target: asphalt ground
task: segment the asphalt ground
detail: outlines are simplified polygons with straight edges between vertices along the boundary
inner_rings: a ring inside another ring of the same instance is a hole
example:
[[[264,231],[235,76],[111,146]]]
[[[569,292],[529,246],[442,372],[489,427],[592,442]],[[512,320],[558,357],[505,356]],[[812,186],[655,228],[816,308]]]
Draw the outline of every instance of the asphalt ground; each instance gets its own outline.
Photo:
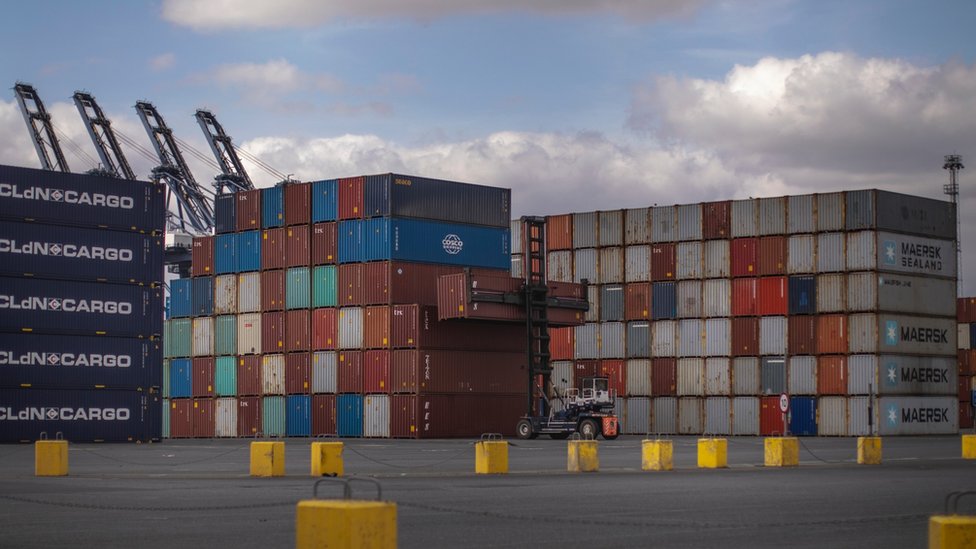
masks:
[[[382,499],[397,503],[399,547],[458,547],[754,547],[758,548],[845,547],[925,547],[929,515],[942,513],[944,496],[951,491],[976,489],[976,460],[962,460],[959,436],[884,438],[882,465],[870,466],[856,464],[856,438],[802,438],[798,468],[764,468],[762,437],[729,437],[727,470],[697,469],[696,437],[674,437],[674,471],[641,472],[641,437],[626,436],[599,443],[599,473],[567,473],[567,442],[550,440],[511,441],[509,475],[474,475],[474,440],[344,440],[345,475],[374,477],[382,486]],[[34,477],[33,445],[0,445],[0,547],[261,547],[294,547],[295,503],[312,497],[313,478],[309,476],[310,439],[286,439],[286,477],[249,478],[249,440],[170,440],[159,444],[72,444],[69,448],[69,477]],[[376,488],[364,482],[352,484],[355,498],[375,499]],[[320,497],[341,497],[341,484],[320,485]],[[962,500],[961,511],[976,515],[976,497]]]

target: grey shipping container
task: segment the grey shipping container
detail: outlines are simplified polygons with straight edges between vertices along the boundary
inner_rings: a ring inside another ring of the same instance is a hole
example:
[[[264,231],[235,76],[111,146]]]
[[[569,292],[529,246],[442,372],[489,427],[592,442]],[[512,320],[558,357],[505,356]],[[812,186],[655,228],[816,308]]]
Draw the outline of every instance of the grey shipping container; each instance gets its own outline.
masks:
[[[630,397],[626,399],[625,410],[625,416],[626,420],[623,433],[627,434],[647,434],[651,432],[651,399],[646,397]]]
[[[816,267],[816,256],[815,251],[816,239],[814,235],[809,234],[807,235],[795,235],[790,237],[788,241],[788,258],[787,263],[788,273],[793,274],[802,274],[814,272]]]
[[[877,405],[879,435],[915,435],[956,434],[959,429],[959,410],[956,396],[890,396],[878,398]]]
[[[707,318],[716,317],[726,317],[730,316],[731,308],[731,282],[727,279],[709,279],[702,282],[702,315]]]
[[[927,236],[944,239],[954,239],[956,235],[956,213],[954,205],[948,202],[877,190],[847,191],[847,217],[846,226],[847,230],[872,229],[883,230]]]
[[[814,213],[815,195],[796,195],[787,197],[787,207],[788,209],[787,218],[788,223],[787,230],[788,234],[811,233],[816,231],[815,217]]]
[[[786,391],[786,380],[787,370],[784,358],[766,357],[761,359],[761,389],[763,394],[770,395],[777,395]]]
[[[652,431],[657,434],[673,434],[677,433],[677,418],[678,414],[677,399],[673,397],[661,397],[653,399],[653,408]]]
[[[612,211],[602,211],[598,213],[599,233],[599,247],[623,246],[624,220],[624,210],[614,210]]]
[[[676,208],[673,206],[665,206],[663,207],[653,207],[651,211],[652,235],[652,242],[657,243],[675,241],[677,236],[676,227]]]
[[[732,413],[731,399],[724,397],[709,397],[704,400],[704,434],[709,435],[731,435],[731,430]]]
[[[678,321],[678,357],[699,357],[704,356],[704,347],[703,343],[704,333],[703,319],[686,319]]]
[[[889,312],[952,317],[956,316],[956,280],[916,276],[869,272],[861,272],[848,274],[848,307],[849,311]]]
[[[816,230],[819,232],[834,231],[842,231],[845,226],[844,216],[845,202],[844,193],[838,192],[839,193],[817,194]]]
[[[728,240],[709,240],[704,243],[703,258],[704,269],[703,273],[705,278],[725,278],[730,276],[730,245]]]
[[[334,351],[319,351],[312,354],[312,373],[311,378],[312,386],[311,388],[313,393],[335,393],[337,385],[337,353]]]
[[[816,357],[812,356],[794,356],[789,358],[788,371],[788,392],[792,395],[815,395],[817,392]]]
[[[113,442],[158,440],[161,436],[161,416],[162,410],[159,395],[137,390],[122,391],[110,390],[48,389],[0,388],[0,442],[28,442],[43,439],[54,439],[58,433],[68,442],[87,442],[100,441]]]
[[[787,341],[788,325],[786,317],[776,316],[769,317],[761,317],[759,321],[759,346],[761,355],[785,355],[787,350]]]
[[[599,340],[600,324],[592,323],[588,323],[583,325],[575,327],[575,348],[574,357],[578,359],[596,359],[600,358]]]
[[[510,227],[511,209],[511,189],[396,174],[366,176],[363,194],[365,217],[404,217],[505,228]]]
[[[702,400],[697,397],[686,397],[678,399],[678,433],[686,435],[701,434],[703,431],[703,417]]]
[[[676,356],[676,322],[671,320],[664,320],[662,321],[654,321],[652,324],[652,357],[672,357]]]
[[[732,399],[732,435],[748,435],[755,436],[759,435],[759,398],[755,397],[736,397]]]
[[[705,355],[723,357],[731,355],[731,323],[729,318],[709,318],[704,322],[705,336]]]
[[[676,245],[676,278],[680,280],[683,279],[701,279],[703,270],[703,242],[682,242]]]
[[[847,269],[845,247],[846,241],[844,233],[822,233],[817,235],[817,271],[821,273],[845,271]]]
[[[584,318],[586,322],[599,322],[601,305],[600,300],[601,295],[600,286],[594,284],[587,287],[587,299],[589,306],[588,310],[584,313]]]
[[[680,318],[698,318],[702,317],[702,282],[698,280],[684,280],[677,283],[677,316]]]
[[[646,245],[638,245],[634,246],[627,246],[625,249],[625,264],[624,269],[626,282],[645,282],[650,280],[650,246]]]
[[[817,276],[817,285],[816,292],[818,313],[841,312],[847,310],[846,299],[846,287],[847,275],[843,273],[834,273],[830,274],[822,274]]]
[[[627,361],[626,366],[627,394],[630,396],[651,396],[651,363],[649,359],[634,359]],[[554,369],[556,368],[554,363]]]
[[[866,313],[849,315],[849,344],[851,353],[891,353],[902,354],[956,356],[956,332],[955,319],[889,314]]]
[[[898,273],[955,278],[957,271],[955,247],[953,241],[941,240],[923,237],[883,232],[863,231],[848,234],[847,243],[847,267],[851,270],[875,270]]]
[[[622,285],[617,284],[613,285],[605,285],[600,288],[600,307],[599,316],[601,321],[620,321],[624,320],[624,289]]]
[[[650,322],[646,321],[633,321],[627,323],[626,342],[626,358],[646,358],[650,357],[651,348],[650,347],[651,337]],[[628,382],[628,390],[632,389]]]
[[[550,281],[569,282],[574,282],[573,267],[573,258],[574,252],[569,250],[557,251],[549,252],[547,258],[547,276]]]
[[[733,359],[732,366],[733,394],[738,395],[756,395],[761,392],[760,375],[760,363],[758,357],[737,357]]]
[[[782,197],[776,197],[774,198],[765,198],[759,199],[759,235],[780,235],[786,233],[786,199]]]
[[[869,406],[871,403],[871,397],[850,397],[848,400],[848,436],[865,436],[877,433],[877,419],[876,406]],[[869,409],[875,412],[869,424]]]
[[[599,358],[610,359],[619,359],[625,357],[625,340],[626,324],[622,322],[605,322],[600,324],[600,354]]]
[[[574,270],[573,281],[578,283],[585,279],[591,284],[600,284],[598,265],[599,255],[598,249],[590,248],[587,249],[578,249],[573,252],[574,256]]]
[[[731,379],[730,360],[726,358],[711,357],[706,359],[704,374],[705,394],[711,396],[723,396],[731,394]]]
[[[704,359],[698,358],[682,358],[677,360],[676,371],[676,394],[680,396],[699,396],[704,395]]]
[[[573,213],[573,248],[593,248],[597,246],[599,241],[599,236],[598,232],[599,228],[598,212],[587,212],[583,213]]]
[[[818,402],[818,418],[817,422],[818,430],[818,434],[822,436],[848,436],[848,398],[841,396],[832,396],[830,397],[821,397]]]
[[[620,283],[624,282],[624,248],[620,247],[610,247],[599,249],[599,263],[598,268],[599,274],[598,278],[600,283]]]
[[[677,240],[681,241],[698,240],[702,239],[702,204],[677,205]]]
[[[926,357],[902,355],[853,355],[848,358],[848,393],[853,394],[909,395],[956,395],[958,388],[958,369],[955,357]]]
[[[624,242],[626,245],[639,244],[646,244],[651,242],[651,225],[650,208],[626,209],[624,216]]]
[[[255,313],[261,311],[261,273],[257,272],[241,273],[238,279],[238,313]]]
[[[731,235],[733,238],[758,236],[758,228],[757,201],[752,199],[746,200],[738,200],[732,202],[731,224]]]

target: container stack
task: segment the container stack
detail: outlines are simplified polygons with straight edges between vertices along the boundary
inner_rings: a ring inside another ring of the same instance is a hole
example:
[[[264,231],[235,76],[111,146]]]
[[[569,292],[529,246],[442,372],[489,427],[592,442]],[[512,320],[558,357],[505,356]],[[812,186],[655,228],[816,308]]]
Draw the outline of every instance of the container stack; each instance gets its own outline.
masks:
[[[5,166],[0,166],[0,425],[0,442],[63,438],[70,441],[146,441],[160,438],[159,393],[163,352],[161,341],[162,325],[163,234],[165,218],[165,188],[157,184]]]
[[[976,297],[966,297],[957,299],[957,310],[958,376],[959,414],[959,429],[972,429],[974,425],[974,408],[973,393],[976,389],[976,336]]]
[[[168,437],[290,436],[395,437],[475,436],[483,432],[510,432],[524,410],[527,383],[524,327],[474,321],[451,324],[437,322],[437,277],[471,270],[508,276],[510,190],[391,174],[281,185],[217,198],[216,208],[217,235],[194,239],[192,278],[174,281],[167,355]]]
[[[883,435],[949,433],[958,431],[955,308],[956,275],[955,212],[950,203],[875,190],[869,190],[549,216],[547,225],[548,277],[559,282],[589,280],[587,324],[553,330],[551,342],[556,390],[578,385],[581,376],[604,375],[618,394],[618,410],[625,433],[768,435],[777,434],[855,436],[875,431]],[[790,395],[790,414],[785,420],[779,409],[779,394]],[[512,270],[522,269],[520,258],[514,258]]]

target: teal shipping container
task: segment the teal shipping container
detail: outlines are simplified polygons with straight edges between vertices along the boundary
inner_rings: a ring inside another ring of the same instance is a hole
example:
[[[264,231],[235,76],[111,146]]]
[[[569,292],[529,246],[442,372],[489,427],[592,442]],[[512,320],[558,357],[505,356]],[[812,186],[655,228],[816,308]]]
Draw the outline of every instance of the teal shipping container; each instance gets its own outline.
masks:
[[[310,279],[310,267],[296,267],[287,269],[286,278],[286,296],[285,301],[286,309],[306,309],[310,307],[311,300]]]
[[[263,398],[262,407],[262,432],[265,437],[274,436],[285,436],[286,432],[286,401],[284,396],[268,396]]]
[[[163,365],[162,394],[163,398],[169,398],[171,395],[171,382],[170,378],[171,374],[171,361],[167,359],[163,359]],[[167,413],[168,416],[168,410]]]
[[[191,319],[182,319],[175,319],[171,321],[171,337],[172,341],[171,348],[171,358],[191,357],[192,335],[192,323]]]
[[[215,355],[233,355],[237,353],[237,317],[234,315],[224,315],[216,317],[215,328]]]
[[[232,356],[221,356],[216,358],[215,365],[215,386],[214,388],[216,396],[236,396],[237,372],[236,357]]]
[[[170,438],[170,400],[166,398],[161,399],[162,405],[162,427],[161,438]]]
[[[163,358],[172,358],[172,328],[170,320],[164,320],[163,325]]]
[[[314,267],[312,273],[312,308],[335,307],[337,303],[337,294],[336,269],[334,265],[327,265]]]

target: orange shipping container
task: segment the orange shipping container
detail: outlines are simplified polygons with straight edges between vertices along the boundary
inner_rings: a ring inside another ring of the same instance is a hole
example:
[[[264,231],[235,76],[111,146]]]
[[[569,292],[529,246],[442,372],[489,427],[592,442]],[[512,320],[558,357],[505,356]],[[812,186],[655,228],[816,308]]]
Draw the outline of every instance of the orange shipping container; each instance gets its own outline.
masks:
[[[609,388],[617,395],[626,395],[626,364],[625,360],[615,359],[617,360],[602,360],[600,363],[600,375],[609,378]]]
[[[549,330],[550,338],[550,354],[552,360],[572,360],[574,357],[575,327],[566,327],[564,328],[554,328]]]
[[[817,369],[817,391],[818,395],[844,395],[847,391],[847,378],[846,357],[841,355],[818,356]]]
[[[556,215],[547,217],[546,232],[546,243],[548,251],[563,250],[572,250],[572,245],[573,235],[572,214]]]
[[[848,353],[848,332],[847,319],[846,315],[840,314],[832,315],[819,315],[817,318],[817,326],[816,330],[817,338],[817,354],[844,354]]]
[[[753,278],[732,279],[732,309],[731,311],[733,316],[753,316],[757,314],[757,279]]]
[[[651,302],[651,283],[647,282],[640,282],[638,283],[629,283],[625,285],[624,318],[626,321],[639,320],[646,320],[650,318]]]
[[[758,280],[757,303],[757,314],[761,316],[784,315],[788,314],[788,289],[786,277],[765,277]]]
[[[365,308],[364,315],[364,337],[363,344],[366,349],[390,349],[390,306],[370,306]]]

